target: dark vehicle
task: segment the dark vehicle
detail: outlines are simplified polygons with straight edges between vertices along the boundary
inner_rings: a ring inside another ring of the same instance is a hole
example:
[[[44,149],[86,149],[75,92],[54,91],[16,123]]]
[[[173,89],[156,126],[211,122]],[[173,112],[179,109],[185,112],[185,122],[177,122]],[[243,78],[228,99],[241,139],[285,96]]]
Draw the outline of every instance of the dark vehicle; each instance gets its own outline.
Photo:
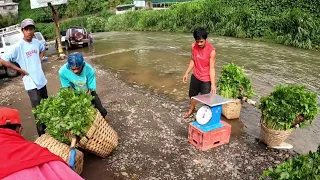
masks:
[[[62,48],[69,49],[71,49],[77,47],[87,47],[89,44],[89,34],[85,28],[80,26],[75,26],[73,27],[69,27],[66,31],[62,31],[61,34],[61,40]],[[56,46],[55,44],[56,49],[58,48],[57,41],[56,42]]]

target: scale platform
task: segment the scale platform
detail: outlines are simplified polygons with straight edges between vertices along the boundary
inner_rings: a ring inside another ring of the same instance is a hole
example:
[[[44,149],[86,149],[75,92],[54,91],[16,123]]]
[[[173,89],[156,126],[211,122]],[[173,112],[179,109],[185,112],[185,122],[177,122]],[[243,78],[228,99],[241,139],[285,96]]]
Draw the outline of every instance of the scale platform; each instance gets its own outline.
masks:
[[[194,99],[210,107],[211,109],[211,113],[212,115],[210,121],[205,124],[200,124],[196,121],[192,122],[191,124],[199,129],[204,132],[208,132],[212,130],[220,128],[224,126],[220,121],[222,110],[222,105],[233,101],[231,99],[227,99],[219,95],[210,93],[208,94],[198,95],[190,98],[193,99]]]
[[[217,94],[214,94],[210,93],[208,94],[198,95],[190,98],[193,99],[194,99],[198,101],[211,107],[220,105],[225,104],[233,101],[231,99],[227,99]]]

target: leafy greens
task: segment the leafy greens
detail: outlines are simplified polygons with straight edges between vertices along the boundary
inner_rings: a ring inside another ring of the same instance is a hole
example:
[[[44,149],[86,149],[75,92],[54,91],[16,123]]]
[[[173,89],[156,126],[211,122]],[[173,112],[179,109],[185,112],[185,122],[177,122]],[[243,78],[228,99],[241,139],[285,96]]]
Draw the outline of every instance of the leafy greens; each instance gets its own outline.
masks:
[[[62,88],[55,96],[51,96],[47,99],[42,99],[40,105],[33,109],[33,113],[37,115],[37,122],[42,123],[46,125],[46,132],[56,139],[62,142],[69,144],[70,142],[66,137],[67,132],[80,137],[85,135],[88,129],[92,123],[96,111],[94,107],[91,102],[94,98],[92,96],[84,92],[80,92],[73,90],[69,88]]]

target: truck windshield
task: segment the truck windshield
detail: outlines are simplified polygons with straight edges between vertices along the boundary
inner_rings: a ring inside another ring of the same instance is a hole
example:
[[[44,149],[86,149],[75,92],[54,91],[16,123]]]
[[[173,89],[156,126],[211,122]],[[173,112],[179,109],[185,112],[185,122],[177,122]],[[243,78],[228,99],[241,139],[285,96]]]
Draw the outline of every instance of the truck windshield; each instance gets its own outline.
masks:
[[[5,34],[4,37],[4,42],[6,46],[11,46],[18,42],[22,39],[22,33],[20,32],[13,32],[9,34]]]

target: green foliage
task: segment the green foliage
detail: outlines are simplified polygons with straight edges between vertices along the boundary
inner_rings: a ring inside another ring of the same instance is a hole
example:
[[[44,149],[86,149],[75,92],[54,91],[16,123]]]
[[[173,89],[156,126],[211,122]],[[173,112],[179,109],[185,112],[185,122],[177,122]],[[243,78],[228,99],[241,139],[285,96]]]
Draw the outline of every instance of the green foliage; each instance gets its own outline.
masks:
[[[18,16],[19,14],[19,20],[21,21],[26,18],[30,18],[34,20],[36,22],[34,23],[47,22],[52,22],[53,20],[52,13],[51,9],[47,7],[34,9],[31,9],[30,2],[30,0],[20,0],[18,10],[19,8]],[[64,12],[66,8],[65,4],[60,6],[56,6],[56,8],[60,16],[60,17],[64,14],[61,12]]]
[[[86,10],[86,6],[89,5],[85,2],[89,2],[91,1],[81,0],[69,0],[68,3],[68,5],[65,13],[67,17],[74,17],[78,16],[85,15]],[[92,1],[96,2],[93,0],[92,0]]]
[[[270,168],[270,169],[264,171],[260,179],[264,179],[268,177],[273,179],[282,180],[316,180],[320,179],[320,162],[319,147],[317,152],[309,152],[308,154],[304,155],[300,155],[296,157],[278,165],[274,168]]]
[[[312,39],[315,35],[315,34],[319,33],[318,29],[316,27],[316,22],[311,16],[304,12],[299,9],[290,9],[280,14],[282,15],[278,18],[274,18],[274,20],[270,27],[274,32],[277,32],[277,35],[276,42],[287,45],[290,45],[301,48],[310,49],[312,48]],[[313,40],[316,41],[316,39]],[[283,32],[285,33],[280,33]]]
[[[291,129],[294,125],[299,124],[300,127],[304,127],[308,124],[312,123],[318,113],[319,110],[317,106],[317,97],[316,93],[306,91],[305,86],[291,85],[281,85],[275,87],[274,91],[266,97],[261,97],[260,102],[260,108],[262,113],[262,117],[265,122],[267,127],[271,129],[278,130],[286,130]]]
[[[92,32],[103,32],[105,27],[106,22],[104,18],[96,16],[89,16],[87,19],[87,27],[86,25],[87,31]]]
[[[68,4],[61,5],[55,6],[60,18],[64,19],[65,18],[90,15],[102,12],[103,11],[108,11],[110,7],[114,7],[120,4],[127,3],[132,3],[132,1],[124,0],[111,0],[107,1],[103,0],[68,0]],[[30,0],[20,0],[19,3],[19,17],[20,21],[25,18],[31,18],[37,23],[46,23],[53,22],[52,12],[50,8],[48,7],[33,9],[31,9],[30,4]]]
[[[255,95],[252,89],[251,84],[251,83],[248,77],[246,77],[242,69],[238,66],[232,63],[230,63],[222,68],[221,74],[217,84],[217,86],[220,95],[226,98],[235,99],[242,98],[240,97],[245,97],[250,98]]]
[[[62,88],[57,95],[41,100],[40,105],[36,107],[33,111],[37,116],[37,122],[43,123],[47,126],[46,131],[48,133],[53,137],[58,140],[65,143],[70,143],[68,139],[66,138],[66,134],[70,132],[72,134],[81,137],[85,135],[88,129],[92,123],[96,111],[91,102],[93,97],[87,93],[75,91],[69,88]]]
[[[54,23],[53,22],[51,23],[40,23],[36,25],[36,30],[39,31],[45,36],[49,39],[55,39],[56,36]],[[82,16],[84,17],[80,17],[69,19],[70,20],[61,21],[60,24],[60,30],[63,31],[64,31],[71,26],[87,26],[87,16]]]
[[[287,45],[308,49],[319,47],[320,43],[320,1],[315,2],[311,0],[272,0],[268,1],[260,0],[255,1],[251,0],[199,0],[171,6],[169,10],[151,11],[137,11],[111,17],[106,24],[106,30],[138,30],[161,31],[178,31],[189,32],[193,31],[195,27],[202,26],[206,28],[212,33],[220,35],[247,38],[264,39]]]
[[[2,28],[16,24],[17,24],[19,23],[18,18],[12,15],[6,16],[1,16],[0,14],[0,28]]]

